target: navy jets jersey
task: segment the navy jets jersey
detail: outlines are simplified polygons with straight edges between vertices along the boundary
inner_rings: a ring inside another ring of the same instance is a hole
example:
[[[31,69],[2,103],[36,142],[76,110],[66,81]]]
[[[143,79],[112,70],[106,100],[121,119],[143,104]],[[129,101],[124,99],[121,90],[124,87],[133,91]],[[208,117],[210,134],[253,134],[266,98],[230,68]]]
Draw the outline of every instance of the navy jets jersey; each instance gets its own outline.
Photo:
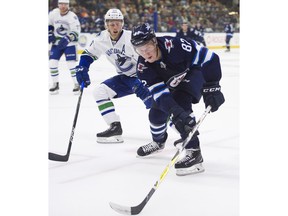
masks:
[[[188,32],[183,32],[182,28],[181,30],[177,30],[176,35],[176,37],[180,37],[186,39],[190,39],[194,40],[196,35],[194,33],[192,29],[188,28],[187,31]]]
[[[167,111],[176,103],[171,100],[170,89],[177,89],[181,82],[190,82],[189,75],[195,69],[200,70],[206,82],[220,81],[221,77],[221,69],[218,56],[213,52],[204,47],[199,45],[194,40],[187,40],[182,38],[165,36],[166,37],[157,37],[157,42],[162,54],[161,59],[152,63],[146,62],[142,56],[139,57],[137,67],[137,76],[150,90],[156,103]],[[198,85],[191,83],[187,87],[188,89],[192,85]]]
[[[234,30],[233,25],[231,24],[227,24],[226,26],[225,24],[224,30],[226,34],[226,35],[233,36]]]
[[[194,34],[200,37],[203,37],[204,35],[204,29],[201,25],[200,27],[196,26],[193,28],[193,30]]]
[[[204,37],[204,28],[202,26],[198,27],[197,24],[193,29],[193,31],[192,29],[194,36],[195,34],[195,40],[198,41],[202,41]]]

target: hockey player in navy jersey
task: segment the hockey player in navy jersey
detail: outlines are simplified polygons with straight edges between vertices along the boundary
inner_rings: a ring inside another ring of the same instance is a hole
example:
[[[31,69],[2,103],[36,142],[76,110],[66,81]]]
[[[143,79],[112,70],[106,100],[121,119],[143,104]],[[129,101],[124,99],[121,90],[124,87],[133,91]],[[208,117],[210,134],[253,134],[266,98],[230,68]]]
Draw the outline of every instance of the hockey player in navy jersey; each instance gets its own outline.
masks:
[[[181,25],[181,29],[177,30],[176,35],[176,37],[181,37],[185,39],[188,39],[186,38],[194,40],[196,36],[193,32],[193,30],[189,27],[188,22],[184,20]]]
[[[154,101],[149,112],[150,127],[152,135],[152,142],[139,148],[137,152],[138,156],[143,157],[159,151],[163,150],[167,139],[167,119],[170,117],[175,127],[184,141],[196,123],[192,108],[192,104],[198,103],[202,95],[206,108],[209,104],[212,107],[211,112],[215,112],[225,101],[219,82],[222,76],[220,62],[218,55],[204,47],[197,44],[195,41],[176,37],[171,37],[167,36],[161,37],[157,37],[147,22],[132,29],[131,41],[136,51],[139,55],[137,67],[137,74],[139,78],[148,88],[152,94]],[[202,165],[203,159],[201,153],[199,140],[197,134],[189,142],[186,147],[186,155],[175,164],[176,175],[185,175],[205,171]]]
[[[230,41],[233,36],[234,30],[233,24],[229,22],[228,21],[224,28],[224,32],[226,33],[225,44],[226,42],[226,48],[225,52],[230,52]]]
[[[138,56],[133,47],[130,41],[131,37],[131,31],[123,29],[124,23],[124,18],[122,12],[118,9],[114,8],[108,10],[104,17],[106,30],[99,32],[95,37],[88,48],[82,53],[79,64],[76,68],[76,73],[78,84],[84,83],[87,88],[90,84],[90,78],[88,72],[91,64],[103,55],[104,55],[110,63],[114,66],[117,73],[116,75],[104,81],[92,91],[99,110],[103,118],[109,127],[108,129],[96,134],[97,142],[102,143],[119,143],[123,142],[122,133],[123,133],[119,115],[117,115],[112,99],[124,97],[135,93],[145,104],[146,108],[150,108],[152,98],[149,91],[136,76],[136,67]]]
[[[204,27],[200,24],[202,23],[198,22],[197,23],[192,30],[193,34],[195,35],[193,39],[194,40],[200,43],[201,44],[206,47],[206,44],[204,36],[205,32],[204,34]]]

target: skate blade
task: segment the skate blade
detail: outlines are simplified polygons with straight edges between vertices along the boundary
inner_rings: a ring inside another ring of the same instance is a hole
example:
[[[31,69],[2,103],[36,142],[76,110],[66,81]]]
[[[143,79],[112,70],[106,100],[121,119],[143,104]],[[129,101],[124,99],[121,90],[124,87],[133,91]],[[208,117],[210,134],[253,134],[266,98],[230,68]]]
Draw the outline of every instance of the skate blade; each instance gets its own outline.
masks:
[[[104,144],[119,143],[123,143],[124,141],[122,137],[123,136],[113,136],[111,137],[97,137],[97,143]]]
[[[50,95],[55,95],[59,94],[59,90],[58,90],[51,92],[50,90]]]
[[[158,150],[148,155],[142,156],[141,156],[137,154],[136,157],[139,158],[150,158],[150,156],[154,156],[154,155],[163,151],[165,149],[162,149]]]
[[[80,95],[80,91],[73,91],[74,95]]]
[[[202,163],[201,163],[194,165],[188,168],[184,168],[176,169],[176,175],[179,176],[183,176],[187,175],[200,173],[205,171],[204,166],[203,168]]]

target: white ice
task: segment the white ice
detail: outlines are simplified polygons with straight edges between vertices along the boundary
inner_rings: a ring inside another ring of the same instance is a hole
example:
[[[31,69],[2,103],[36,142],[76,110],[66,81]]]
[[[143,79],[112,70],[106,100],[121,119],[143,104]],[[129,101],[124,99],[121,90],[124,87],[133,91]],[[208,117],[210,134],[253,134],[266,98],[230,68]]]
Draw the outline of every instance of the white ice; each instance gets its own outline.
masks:
[[[97,144],[96,139],[96,133],[105,130],[107,126],[101,116],[92,95],[95,86],[107,78],[116,75],[113,66],[103,57],[91,65],[90,73],[91,85],[84,90],[70,157],[68,163],[49,161],[49,216],[115,216],[120,215],[109,207],[109,201],[122,205],[131,206],[137,205],[142,201],[158,179],[165,167],[170,161],[176,151],[173,142],[180,137],[172,129],[168,130],[169,135],[164,151],[149,158],[141,159],[136,157],[137,148],[151,141],[147,111],[141,101],[134,95],[114,100],[116,111],[120,116],[123,129],[123,135],[125,142],[121,144]],[[239,216],[239,210],[239,56],[239,50],[233,48],[230,53],[226,53],[222,50],[213,50],[220,56],[223,74],[221,84],[226,101],[218,111],[208,115],[200,127],[200,137],[205,173],[180,177],[175,175],[175,170],[172,168],[141,213],[142,216],[171,216],[178,215],[209,216]],[[60,65],[60,93],[49,97],[49,151],[60,154],[65,154],[67,149],[78,98],[72,92],[73,85],[66,65],[62,58]],[[193,107],[196,117],[200,117],[204,110],[204,105],[202,101]]]

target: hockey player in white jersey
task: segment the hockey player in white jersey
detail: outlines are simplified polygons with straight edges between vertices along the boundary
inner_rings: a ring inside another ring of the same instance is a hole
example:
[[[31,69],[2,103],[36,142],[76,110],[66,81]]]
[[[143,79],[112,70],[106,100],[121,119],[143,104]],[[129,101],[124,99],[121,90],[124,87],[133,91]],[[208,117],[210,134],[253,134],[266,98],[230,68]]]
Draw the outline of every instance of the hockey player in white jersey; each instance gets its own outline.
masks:
[[[58,8],[53,9],[49,14],[48,25],[48,34],[49,44],[51,44],[51,48],[49,54],[49,63],[50,73],[52,81],[52,87],[48,90],[52,94],[57,94],[59,89],[59,72],[58,67],[59,61],[62,55],[65,54],[67,65],[70,71],[73,80],[74,86],[73,91],[76,95],[80,92],[80,88],[76,78],[75,66],[77,65],[77,43],[80,32],[80,23],[78,18],[76,14],[69,10],[69,0],[58,0]]]
[[[93,91],[94,97],[100,112],[109,128],[103,132],[97,134],[97,142],[102,143],[118,143],[123,142],[122,133],[122,129],[119,116],[116,114],[114,105],[111,99],[120,98],[134,93],[143,101],[147,108],[150,108],[152,97],[149,91],[136,76],[136,66],[138,58],[138,55],[135,51],[130,41],[131,37],[131,31],[125,30],[123,29],[124,21],[123,15],[119,9],[109,9],[105,16],[105,26],[106,30],[101,31],[94,39],[88,48],[82,53],[79,64],[76,68],[76,74],[79,85],[83,83],[86,88],[90,84],[90,80],[88,72],[90,65],[102,55],[105,55],[109,61],[114,65],[118,75],[112,77],[104,81]]]

